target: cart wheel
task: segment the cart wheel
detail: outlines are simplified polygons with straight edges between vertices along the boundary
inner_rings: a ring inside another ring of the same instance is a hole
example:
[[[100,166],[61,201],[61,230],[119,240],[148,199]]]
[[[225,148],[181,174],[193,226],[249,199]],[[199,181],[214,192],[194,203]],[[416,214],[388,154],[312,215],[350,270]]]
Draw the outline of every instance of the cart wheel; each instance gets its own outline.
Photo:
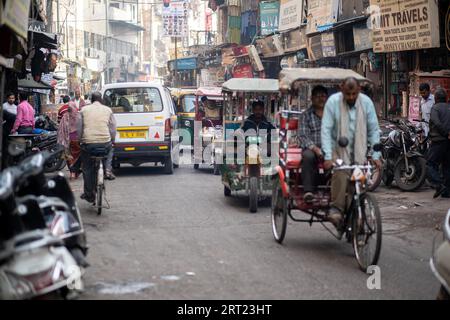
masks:
[[[225,197],[230,197],[231,195],[231,191],[228,187],[224,186],[224,193]]]
[[[255,213],[257,212],[258,206],[258,178],[256,177],[251,177],[249,183],[250,194],[249,195],[249,206],[250,212]]]
[[[273,187],[272,196],[271,219],[272,217],[272,229],[274,237],[277,242],[281,244],[283,241],[286,233],[287,225],[287,217],[288,209],[287,200],[283,196],[280,183],[278,177],[277,177]]]
[[[352,221],[353,239],[353,247],[355,256],[362,271],[366,272],[368,267],[372,265],[376,265],[378,261],[381,249],[382,231],[381,215],[377,201],[371,194],[363,194],[361,200],[361,209],[362,215],[361,220],[358,216],[358,209],[356,206]]]

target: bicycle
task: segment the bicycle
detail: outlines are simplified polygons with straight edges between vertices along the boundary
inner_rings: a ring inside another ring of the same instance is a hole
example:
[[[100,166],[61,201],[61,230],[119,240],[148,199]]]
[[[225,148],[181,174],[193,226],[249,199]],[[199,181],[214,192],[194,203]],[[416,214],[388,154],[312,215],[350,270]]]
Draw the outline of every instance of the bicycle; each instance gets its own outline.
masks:
[[[95,180],[95,187],[94,191],[95,195],[95,199],[94,208],[96,208],[98,216],[100,216],[103,208],[110,209],[110,207],[105,196],[106,203],[107,202],[107,206],[103,206],[103,198],[106,193],[104,173],[104,167],[103,162],[106,158],[108,154],[109,150],[101,148],[92,152],[91,153],[91,158],[95,163],[95,173],[96,171]]]

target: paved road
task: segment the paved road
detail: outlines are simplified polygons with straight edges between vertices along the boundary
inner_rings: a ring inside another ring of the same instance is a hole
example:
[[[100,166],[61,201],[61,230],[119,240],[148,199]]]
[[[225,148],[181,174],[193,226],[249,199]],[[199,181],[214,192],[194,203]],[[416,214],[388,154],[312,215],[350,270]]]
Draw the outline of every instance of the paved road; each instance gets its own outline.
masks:
[[[285,243],[281,246],[273,240],[270,221],[270,207],[264,207],[256,214],[249,214],[246,199],[242,197],[224,198],[220,179],[207,169],[196,171],[186,165],[171,176],[164,175],[160,167],[123,167],[117,180],[106,185],[111,208],[100,217],[85,203],[80,203],[91,249],[89,255],[90,266],[85,277],[86,291],[82,298],[89,299],[433,299],[439,287],[428,266],[433,237],[440,233],[435,228],[441,224],[446,209],[450,208],[450,201],[443,199],[432,201],[430,189],[417,193],[401,193],[394,189],[380,189],[376,194],[380,202],[384,224],[383,246],[379,264],[381,269],[381,290],[368,290],[366,284],[368,276],[359,270],[350,244],[337,241],[319,225],[310,226],[305,224],[289,223]],[[81,190],[81,180],[72,185],[78,196]]]

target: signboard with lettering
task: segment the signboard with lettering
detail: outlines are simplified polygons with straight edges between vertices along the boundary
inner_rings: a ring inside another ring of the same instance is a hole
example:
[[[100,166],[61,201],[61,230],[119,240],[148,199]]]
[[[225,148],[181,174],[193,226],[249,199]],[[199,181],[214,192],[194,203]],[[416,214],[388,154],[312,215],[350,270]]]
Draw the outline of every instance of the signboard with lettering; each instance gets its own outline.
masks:
[[[308,11],[307,34],[312,33],[321,32],[326,30],[332,27],[337,21],[339,5],[340,0],[308,0]]]
[[[308,55],[310,60],[319,60],[317,59],[323,58],[322,43],[322,38],[320,34],[308,38]]]
[[[242,65],[238,65],[233,68],[233,72],[232,73],[234,78],[253,78],[253,70],[251,64],[244,64]]]
[[[418,119],[420,118],[419,113],[420,115],[420,107],[421,97],[417,96],[410,96],[409,99],[409,106],[408,119],[411,121],[413,121],[413,119]]]
[[[178,2],[171,2],[168,7],[163,7],[162,11],[163,25],[163,36],[168,36],[172,37],[183,38],[188,37],[188,5],[189,5],[187,1],[182,1]]]
[[[31,0],[6,0],[4,5],[2,14],[1,19],[1,23],[7,26],[12,29],[15,33],[25,39],[27,39],[28,28],[29,14],[30,4]]]
[[[285,52],[291,52],[296,51],[307,48],[306,28],[302,28],[300,29],[293,30],[284,34],[283,45]]]
[[[293,0],[281,0],[280,5],[280,9],[279,28],[278,26],[279,31],[283,31],[299,27],[302,21],[303,16],[302,11],[303,13],[303,1]]]
[[[372,42],[372,30],[368,28],[365,24],[361,25],[357,25],[353,26],[353,33],[354,39],[355,51],[370,49],[373,47]]]
[[[413,0],[394,1],[388,0],[371,0],[371,21],[373,32],[373,46],[374,52],[393,52],[422,49],[436,47],[440,47],[439,38],[439,26],[438,5],[435,0],[425,0],[421,1]]]
[[[321,34],[321,41],[323,57],[335,57],[336,55],[336,50],[334,34],[333,32],[328,32],[330,33],[325,33]]]
[[[275,1],[267,2],[264,1],[259,3],[260,11],[260,25],[261,35],[266,35],[274,33],[278,30],[278,24],[280,4],[279,1]]]
[[[280,35],[274,35],[261,39],[257,39],[256,41],[258,50],[265,58],[272,57],[280,56],[284,54],[284,49],[283,51],[282,43],[280,39]]]

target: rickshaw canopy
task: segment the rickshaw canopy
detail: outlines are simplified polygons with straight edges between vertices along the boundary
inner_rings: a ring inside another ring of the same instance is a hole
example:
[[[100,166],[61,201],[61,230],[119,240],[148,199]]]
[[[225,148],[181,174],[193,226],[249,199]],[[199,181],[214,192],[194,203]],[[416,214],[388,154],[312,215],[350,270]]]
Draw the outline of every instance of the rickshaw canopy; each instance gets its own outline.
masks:
[[[198,96],[219,97],[223,96],[222,95],[222,88],[218,87],[201,87],[196,90],[195,95]]]
[[[197,90],[193,88],[179,88],[171,90],[171,95],[177,98],[179,98],[186,95],[195,95],[195,94]]]
[[[269,79],[247,78],[232,78],[224,83],[222,86],[222,90],[225,92],[238,92],[271,93],[275,93],[279,91],[279,83],[277,79]]]
[[[321,82],[326,83],[333,83],[338,84],[345,80],[346,78],[350,77],[354,77],[359,83],[366,82],[371,82],[370,80],[362,76],[354,71],[349,69],[335,68],[327,68],[324,67],[320,68],[286,68],[280,71],[280,89],[289,90],[293,86],[295,82],[300,81],[313,83],[317,83]]]

